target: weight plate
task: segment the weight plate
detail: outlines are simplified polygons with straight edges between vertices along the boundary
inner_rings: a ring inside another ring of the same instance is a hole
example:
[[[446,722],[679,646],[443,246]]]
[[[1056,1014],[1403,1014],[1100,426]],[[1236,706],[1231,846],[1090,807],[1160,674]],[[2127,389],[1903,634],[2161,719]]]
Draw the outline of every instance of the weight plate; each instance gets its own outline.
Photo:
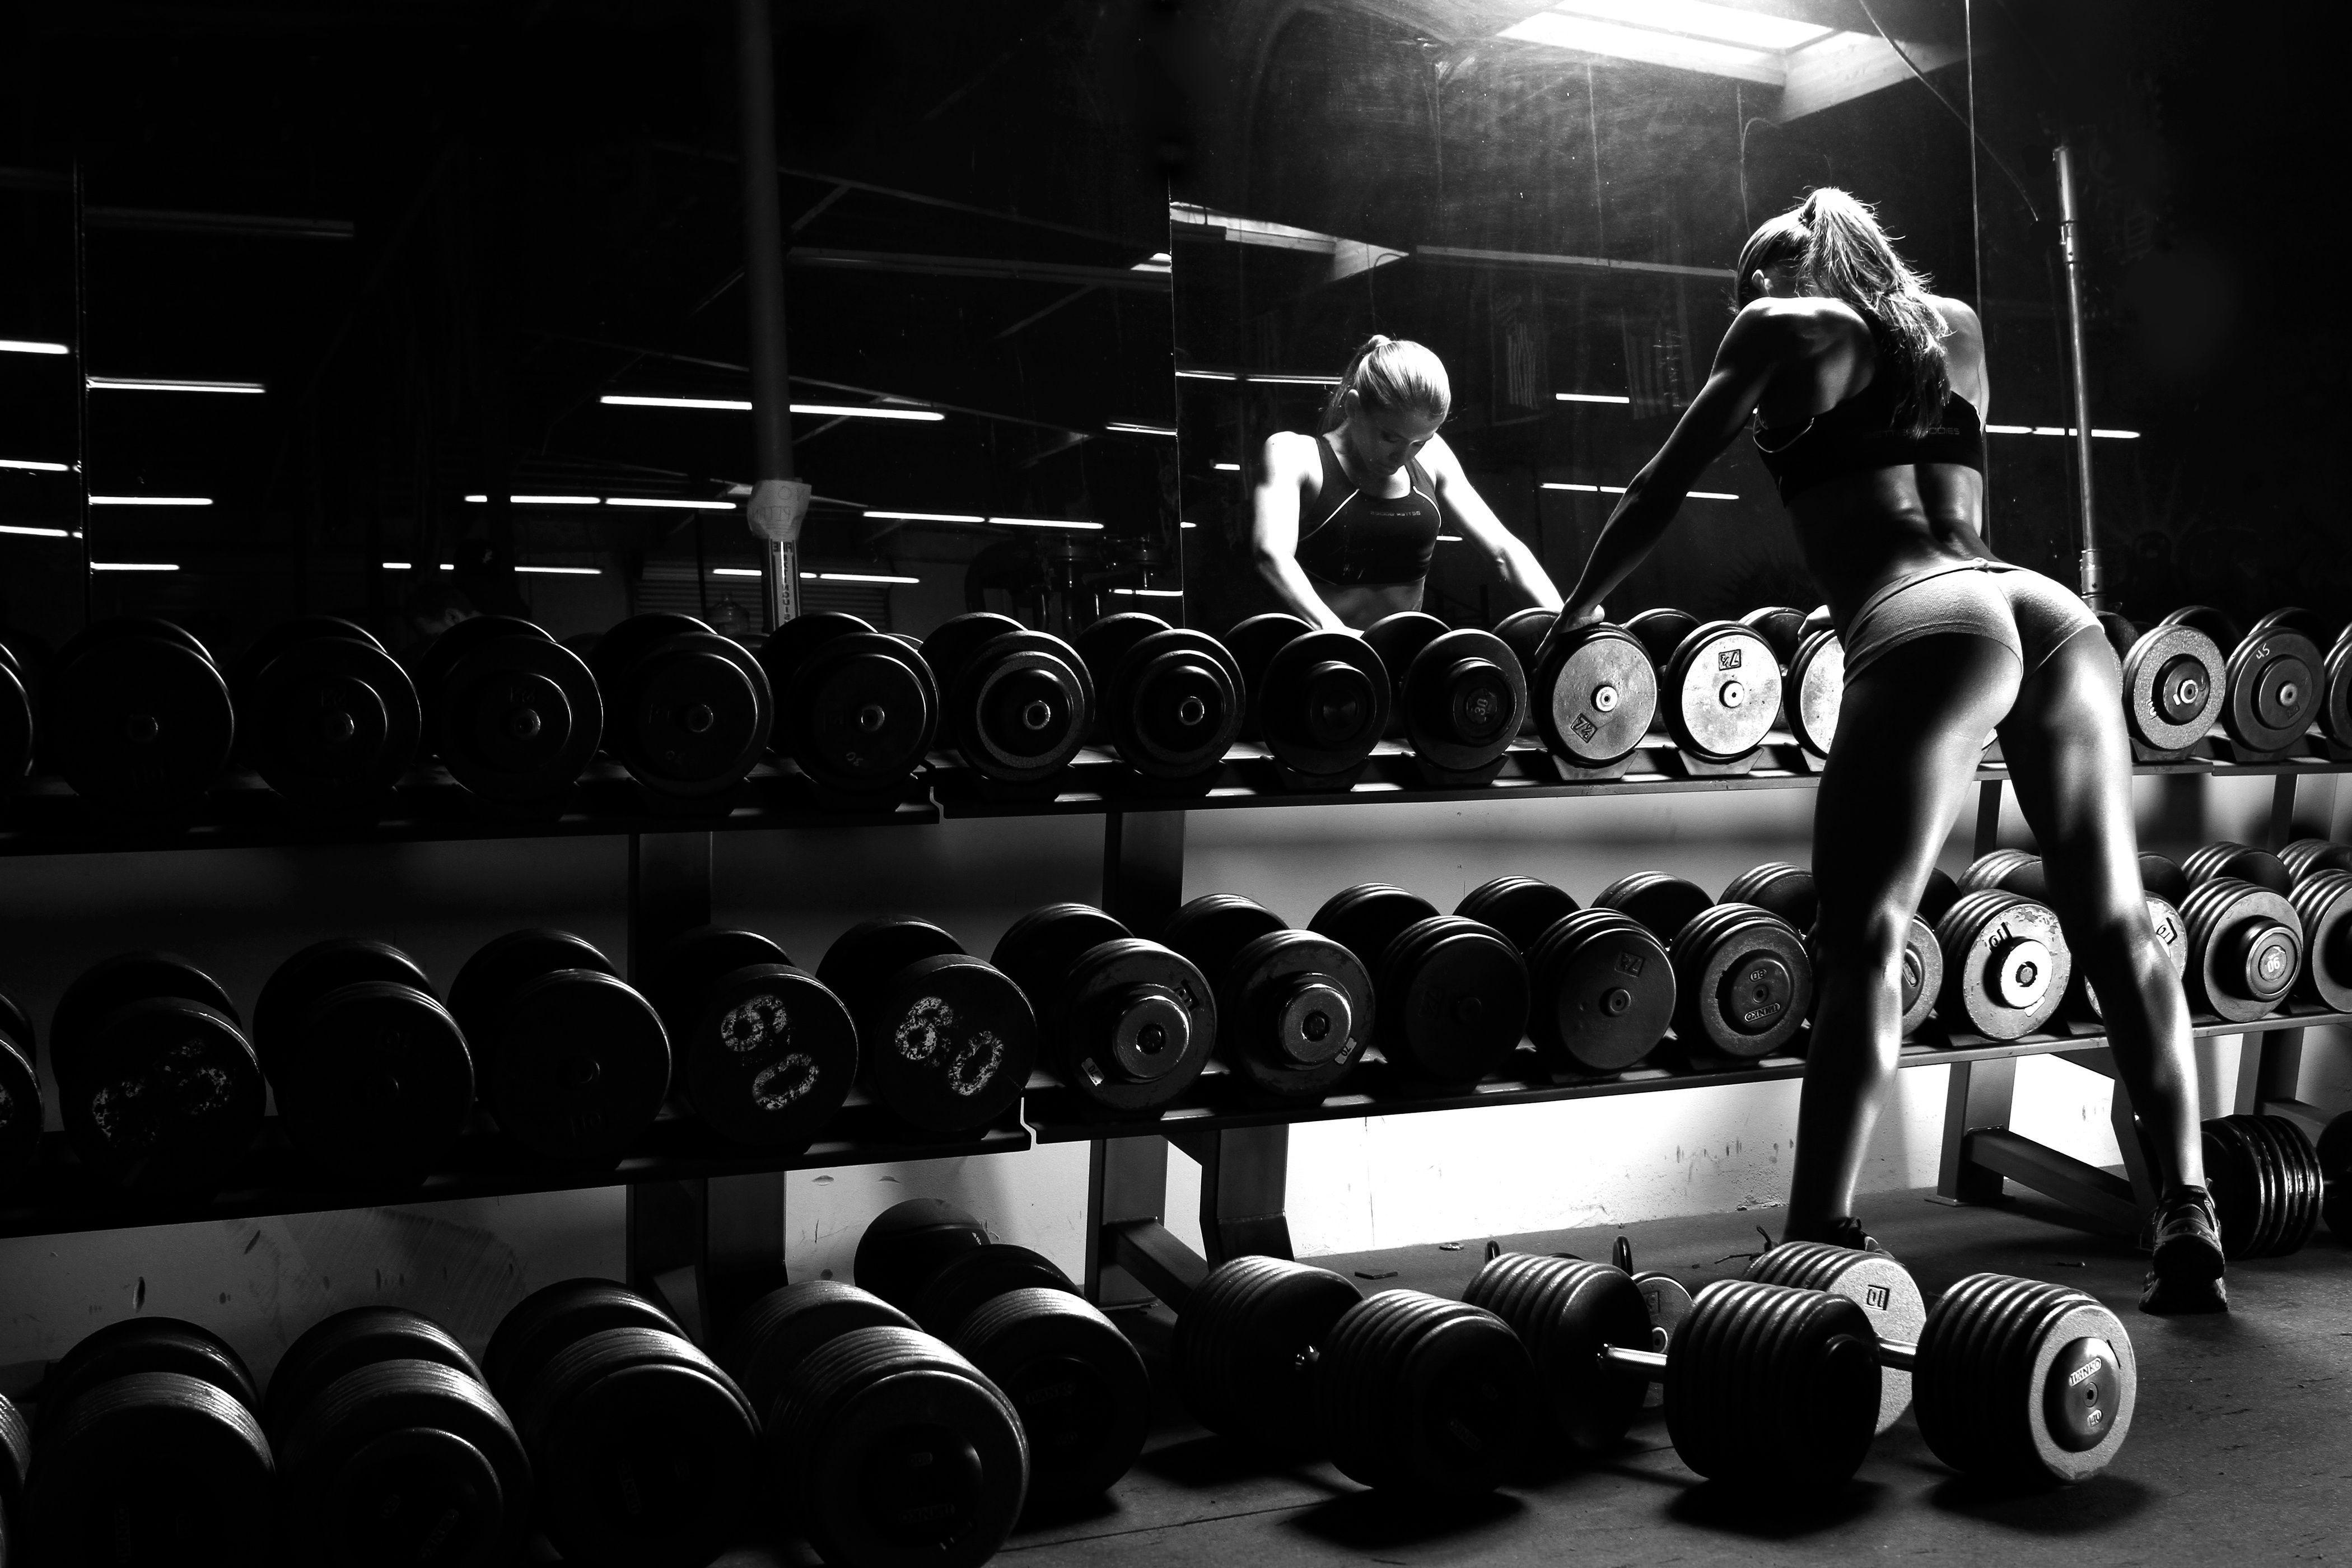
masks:
[[[2164,856],[2143,852],[2137,859],[2144,889],[2177,907],[2185,901],[2192,885],[2179,863]]]
[[[1662,606],[1641,612],[1624,621],[1622,628],[1643,645],[1653,665],[1663,671],[1681,643],[1701,625],[1697,617],[1685,611]]]
[[[47,763],[79,795],[110,809],[127,813],[166,813],[188,807],[202,798],[229,759],[236,730],[227,684],[194,639],[162,623],[100,622],[67,643],[47,672],[43,687],[39,742]]]
[[[607,708],[606,745],[639,782],[660,794],[693,799],[724,792],[740,783],[767,752],[775,713],[770,685],[761,664],[740,645],[687,616],[641,616],[621,623],[600,647],[593,666]],[[635,634],[625,645],[614,645],[625,631]]]
[[[953,679],[943,683],[943,731],[964,762],[989,778],[1010,783],[1034,783],[1049,777],[1066,765],[1085,742],[1095,707],[1095,692],[1082,660],[1067,644],[1045,633],[1017,630],[992,639],[966,657]]]
[[[1902,961],[1898,994],[1900,1009],[1899,1037],[1909,1038],[1932,1014],[1943,986],[1944,959],[1933,928],[1916,914],[1911,919]]]
[[[2180,910],[2188,933],[2188,962],[2182,976],[2190,1006],[2238,1023],[2265,1016],[2283,1004],[2303,970],[2305,946],[2300,919],[2292,902],[2280,893],[2230,876],[2217,876],[2197,886]]]
[[[1702,888],[1686,879],[1658,872],[1635,872],[1621,878],[1605,887],[1591,901],[1594,908],[1617,910],[1637,921],[1664,942],[1671,942],[1688,921],[1716,902]]]
[[[604,728],[604,705],[593,677],[577,655],[541,635],[532,637],[517,634],[487,638],[461,653],[425,693],[427,722],[435,749],[457,783],[488,799],[510,803],[543,802],[572,785],[598,749]],[[433,654],[448,637],[476,623],[461,623],[436,640]]]
[[[1315,1372],[1319,1353],[1341,1317],[1362,1299],[1356,1284],[1333,1271],[1274,1258],[1244,1255],[1212,1268],[1180,1311],[1170,1346],[1171,1368],[1177,1391],[1192,1417],[1219,1436],[1275,1458],[1301,1458],[1321,1451],[1323,1436],[1314,1418]]]
[[[1680,644],[1661,675],[1666,726],[1679,746],[1696,757],[1717,763],[1735,762],[1753,752],[1772,727],[1780,703],[1781,677],[1770,647],[1759,636],[1735,622],[1710,622],[1692,631]]]
[[[2191,853],[2182,863],[2181,869],[2190,889],[2219,876],[2244,880],[2283,894],[2292,891],[2295,876],[2279,857],[2253,847],[2233,841],[2216,841]]]
[[[1041,1289],[1076,1294],[1076,1288],[1056,1265],[1030,1248],[994,1242],[956,1253],[926,1278],[909,1300],[902,1303],[921,1329],[952,1342],[978,1309],[1013,1290]]]
[[[869,1291],[841,1281],[817,1279],[781,1287],[751,1304],[729,1329],[718,1359],[743,1390],[751,1405],[765,1419],[779,1394],[811,1352],[843,1334],[864,1327],[894,1327],[915,1331],[913,1320]]]
[[[1931,867],[1927,875],[1918,904],[1918,914],[1932,923],[1939,920],[1942,915],[1960,895],[1954,879],[1939,868]]]
[[[676,1045],[689,1032],[701,1011],[710,987],[735,970],[760,964],[793,966],[791,956],[769,938],[747,930],[708,925],[692,929],[672,939],[656,954],[640,987],[654,1005]]]
[[[1669,944],[1677,993],[1676,1032],[1686,1047],[1706,1046],[1745,1059],[1778,1053],[1793,1040],[1810,1013],[1812,992],[1811,963],[1801,935],[1784,921],[1753,905],[1720,903],[1693,918]]]
[[[251,1035],[262,1066],[283,1098],[284,1087],[278,1084],[301,1022],[322,995],[347,985],[372,981],[403,985],[431,994],[429,979],[413,959],[390,944],[367,939],[335,938],[311,944],[280,963],[264,985],[253,1009]]]
[[[507,1312],[492,1333],[481,1361],[489,1388],[504,1405],[517,1406],[544,1365],[565,1348],[589,1335],[615,1328],[646,1328],[675,1334],[682,1332],[677,1322],[645,1297],[614,1281],[591,1278],[579,1278],[552,1283],[528,1295]]]
[[[1817,910],[1818,894],[1811,873],[1790,863],[1778,861],[1762,863],[1739,875],[1725,887],[1722,902],[1752,904],[1777,916],[1802,933],[1811,930]]]
[[[1075,901],[1042,905],[1016,920],[996,944],[989,961],[1021,986],[1043,1023],[1055,994],[1081,953],[1104,942],[1132,936],[1128,927],[1098,909]]]
[[[857,1074],[859,1058],[857,1030],[845,1003],[814,976],[792,965],[762,962],[730,971],[706,988],[689,1026],[672,1035],[688,1098],[698,1116],[730,1142],[795,1154],[808,1148],[844,1104]]]
[[[1216,982],[1220,1055],[1250,1088],[1282,1099],[1319,1099],[1350,1071],[1373,1035],[1376,1020],[1374,988],[1366,967],[1346,946],[1313,931],[1283,929],[1263,935],[1242,947]]]
[[[1937,922],[1937,934],[1946,967],[1938,1008],[1948,1027],[1971,1030],[1996,1041],[2017,1038],[2046,1025],[2063,997],[2072,971],[2071,952],[2054,912],[2046,906],[2008,892],[1988,889],[1961,895]]]
[[[2322,1212],[2332,1235],[2340,1242],[2352,1245],[2352,1117],[2339,1115],[2329,1121],[2315,1144],[2316,1160],[2323,1188]]]
[[[1488,881],[1465,895],[1454,913],[1496,929],[1524,952],[1531,949],[1548,929],[1580,908],[1576,900],[1560,889],[1534,878],[1507,875]]]
[[[1434,905],[1403,889],[1388,884],[1364,883],[1347,888],[1326,901],[1306,928],[1334,940],[1356,955],[1368,971],[1376,971],[1390,943],[1409,926],[1437,914]]]
[[[1771,649],[1776,661],[1785,668],[1794,658],[1805,637],[1805,613],[1790,605],[1762,606],[1738,617],[1738,624],[1756,633]]]
[[[2315,871],[2327,870],[2352,871],[2352,847],[2315,838],[2305,838],[2291,842],[2279,850],[2277,857],[2296,886]]]
[[[919,959],[893,973],[864,997],[842,992],[858,1023],[864,1071],[869,1089],[901,1119],[924,1131],[952,1133],[983,1127],[1009,1110],[1024,1090],[1035,1061],[1037,1043],[1035,1016],[1018,987],[997,969],[969,954],[950,953]]]
[[[1366,760],[1385,731],[1391,709],[1389,675],[1378,657],[1361,637],[1344,633],[1308,631],[1283,644],[1266,662],[1263,677],[1248,681],[1248,690],[1260,733],[1278,760],[1302,774],[1328,775],[1347,773]]]
[[[587,634],[587,646],[576,648],[588,662],[601,687],[608,693],[629,668],[663,642],[678,637],[716,635],[709,623],[683,613],[646,612],[626,617],[600,634]]]
[[[32,704],[21,675],[13,668],[0,667],[0,796],[16,785],[30,770],[35,746],[35,728]]]
[[[957,1258],[992,1246],[985,1225],[971,1213],[947,1200],[920,1198],[902,1200],[874,1218],[860,1236],[853,1260],[853,1275],[860,1287],[902,1309],[908,1309],[932,1277]]]
[[[819,643],[791,665],[789,681],[775,679],[782,660],[767,664],[778,700],[774,735],[778,745],[819,785],[846,794],[884,794],[900,788],[930,752],[940,717],[938,687],[926,661],[902,641],[862,627],[839,633]]]
[[[2304,959],[2294,994],[2336,1011],[2352,1010],[2352,871],[2321,870],[2305,876],[2290,899],[2305,934]]]
[[[2325,671],[2322,653],[2308,636],[2284,624],[2273,624],[2242,640],[2231,652],[2226,665],[2228,689],[2221,721],[2231,738],[2250,751],[2277,751],[2295,744],[2316,720],[2325,698]]]
[[[1612,1267],[1571,1259],[1503,1252],[1486,1262],[1463,1292],[1465,1302],[1496,1313],[1516,1332],[1533,1361],[1536,1391],[1554,1432],[1582,1455],[1598,1456],[1616,1447],[1638,1415],[1650,1384],[1639,1372],[1600,1359],[1605,1347],[1654,1350],[1653,1324],[1635,1280]]]
[[[152,1563],[226,1568],[254,1562],[257,1523],[275,1517],[275,1466],[267,1438],[247,1407],[208,1384],[170,1372],[135,1373],[89,1391],[58,1415],[46,1436],[29,1483],[26,1515],[31,1530],[28,1560],[59,1563]]]
[[[931,670],[937,689],[943,693],[951,689],[972,657],[986,644],[998,637],[1020,634],[1027,628],[1013,617],[988,612],[973,612],[954,616],[941,623],[921,640],[922,658]]]
[[[1500,757],[1522,729],[1530,704],[1526,679],[1516,655],[1499,638],[1482,631],[1465,629],[1444,633],[1423,646],[1396,679],[1395,707],[1404,733],[1416,754],[1433,766],[1452,771],[1476,772]],[[1393,676],[1401,667],[1382,658]]]
[[[1833,741],[1845,683],[1843,646],[1832,629],[1810,635],[1789,664],[1784,679],[1782,700],[1784,716],[1796,741],[1816,757],[1827,758]]]
[[[780,703],[800,684],[803,661],[835,637],[854,634],[879,635],[872,625],[857,616],[837,611],[804,611],[771,633],[761,642],[756,654]]]
[[[1574,767],[1595,768],[1610,765],[1628,755],[1645,737],[1656,714],[1660,690],[1656,669],[1640,642],[1622,628],[1598,622],[1555,637],[1546,645],[1535,671],[1530,696],[1537,729],[1549,750]]]
[[[152,998],[180,998],[198,1003],[233,1020],[239,1016],[225,990],[206,973],[174,955],[152,952],[119,954],[95,964],[70,982],[56,1005],[49,1031],[52,1068],[61,1090],[68,1089],[79,1076],[79,1058],[84,1042],[103,1017],[130,1002]]]
[[[37,1406],[37,1430],[46,1436],[50,1423],[85,1393],[124,1377],[144,1373],[169,1373],[195,1380],[218,1390],[249,1411],[260,1408],[257,1388],[244,1361],[222,1337],[204,1326],[172,1317],[139,1317],[116,1321],[85,1335],[60,1358],[42,1384],[42,1399]]]
[[[32,1054],[0,1031],[0,1187],[5,1187],[14,1175],[27,1169],[37,1158],[44,1122],[42,1089]]]
[[[1938,1458],[1960,1472],[2014,1482],[2077,1482],[2107,1467],[2127,1436],[2137,1402],[2137,1363],[2121,1320],[2087,1294],[2041,1282],[1987,1273],[1963,1279],[1933,1305],[1921,1332],[1914,1377],[1915,1407],[1921,1434]]]
[[[341,628],[332,635],[312,635],[289,642],[235,685],[240,751],[270,786],[289,799],[329,805],[368,801],[386,792],[415,763],[424,721],[418,694],[407,672],[359,627],[320,618],[322,627]]]
[[[1884,1399],[1871,1323],[1861,1307],[1842,1297],[1750,1280],[1718,1280],[1698,1292],[1692,1310],[1675,1330],[1664,1382],[1668,1434],[1682,1462],[1703,1476],[1735,1485],[1802,1494],[1828,1491],[1851,1480],[1868,1451]]]
[[[476,1070],[470,1048],[455,1018],[428,993],[394,981],[361,981],[331,990],[313,1002],[290,1029],[275,1071],[279,1113],[298,1147],[326,1169],[352,1178],[420,1181],[442,1162],[470,1118],[476,1097]]]
[[[1220,763],[1240,732],[1246,705],[1240,665],[1223,645],[1201,632],[1163,627],[1139,641],[1114,665],[1108,684],[1097,682],[1104,711],[1102,728],[1111,746],[1130,767],[1148,777],[1179,780],[1193,778]]]
[[[2124,711],[2132,734],[2148,747],[2164,751],[2183,750],[2199,742],[2221,717],[2230,685],[2221,647],[2205,632],[2187,624],[2159,625],[2134,639],[2122,659]]]
[[[1494,633],[1508,647],[1518,660],[1523,673],[1531,679],[1537,668],[1538,655],[1558,619],[1557,612],[1539,608],[1530,608],[1517,612],[1506,617],[1495,626]],[[1537,705],[1532,700],[1522,728],[1531,728],[1535,718],[1533,710]]]
[[[1957,879],[1957,888],[1963,893],[1987,889],[1995,889],[2045,902],[2048,897],[2047,880],[2039,857],[2022,850],[2009,848],[1993,850],[1973,861]]]
[[[362,1306],[340,1310],[313,1323],[288,1347],[272,1373],[260,1410],[264,1427],[278,1441],[288,1422],[343,1375],[365,1366],[394,1360],[424,1361],[443,1364],[479,1382],[480,1371],[473,1359],[440,1324],[417,1312],[390,1306]]]
[[[1137,939],[1121,937],[1087,950],[1066,973],[1062,989],[1046,1003],[1050,1038],[1065,1079],[1093,1103],[1118,1112],[1152,1110],[1171,1102],[1192,1084],[1214,1051],[1218,1028],[1213,986],[1196,965],[1168,947]]]
[[[567,970],[593,970],[616,976],[617,972],[597,947],[573,933],[545,928],[532,928],[502,934],[477,951],[461,968],[449,990],[449,1010],[470,1037],[487,1037],[497,1026],[498,1015],[509,999],[525,984],[542,976]]]
[[[1404,731],[1400,699],[1403,678],[1414,657],[1450,629],[1443,620],[1421,611],[1403,611],[1387,615],[1362,630],[1363,639],[1377,654],[1391,680],[1391,719],[1389,733],[1401,736]]]
[[[1221,640],[1234,658],[1242,672],[1245,700],[1244,733],[1254,739],[1264,739],[1261,708],[1261,695],[1265,674],[1276,653],[1288,642],[1315,629],[1309,623],[1295,616],[1278,612],[1252,616],[1234,626]]]
[[[1472,1085],[1499,1068],[1510,1058],[1526,1034],[1530,995],[1527,966],[1518,951],[1495,929],[1457,916],[1433,915],[1407,928],[1390,942],[1375,972],[1381,1005],[1375,1038],[1387,1059],[1414,1077],[1440,1085]]]
[[[1747,1279],[1824,1292],[1847,1299],[1862,1308],[1878,1341],[1910,1345],[1916,1343],[1927,1312],[1924,1297],[1909,1273],[1886,1254],[1854,1250],[1822,1243],[1785,1242],[1771,1247],[1752,1261],[1746,1273]],[[1911,1404],[1911,1375],[1906,1371],[1882,1367],[1880,1407],[1875,1430],[1881,1435],[1891,1428]]]
[[[1169,919],[1161,934],[1165,943],[1194,963],[1214,986],[1221,984],[1235,955],[1249,942],[1266,934],[1289,929],[1286,921],[1265,907],[1239,895],[1212,894],[1191,900]]]
[[[953,1338],[954,1347],[1003,1391],[1020,1416],[1031,1456],[1031,1496],[1041,1501],[1074,1501],[1099,1496],[1120,1479],[1139,1458],[1148,1434],[1152,1401],[1151,1379],[1134,1344],[1101,1311],[1076,1295],[1059,1289],[1021,1289],[1005,1292],[974,1310]]]
[[[882,917],[864,921],[835,938],[816,969],[817,978],[845,1000],[855,1016],[867,999],[895,973],[920,959],[963,952],[954,937],[943,929],[929,922],[896,917]]]
[[[204,1004],[173,996],[155,996],[126,1003],[105,1016],[75,1047],[72,1072],[59,1083],[64,1130],[85,1166],[100,1179],[156,1196],[182,1198],[211,1192],[250,1147],[261,1127],[266,1094],[258,1062],[236,1019]]]
[[[443,681],[467,654],[509,637],[552,642],[546,631],[526,618],[504,616],[475,616],[458,621],[436,636],[414,659],[415,682],[422,698],[430,706]]]
[[[669,1089],[672,1063],[667,1037],[650,1003],[624,982],[595,969],[568,969],[549,973],[518,985],[497,1007],[488,1028],[467,1033],[478,1052],[482,1099],[508,1136],[524,1150],[544,1160],[603,1167],[617,1161],[651,1126]]]
[[[2318,721],[2324,734],[2340,745],[2352,745],[2352,638],[2339,638],[2323,661],[2324,693]]]
[[[1316,1373],[1316,1402],[1338,1468],[1365,1485],[1422,1496],[1472,1497],[1494,1490],[1523,1460],[1532,1433],[1535,1368],[1518,1338],[1498,1317],[1479,1308],[1412,1291],[1391,1289],[1350,1308],[1333,1327]]]
[[[1537,1049],[1555,1073],[1618,1072],[1642,1060],[1664,1037],[1675,1015],[1677,994],[1674,969],[1664,944],[1651,932],[1618,910],[1585,910],[1554,923],[1526,954],[1530,987],[1529,1025]]]
[[[1170,623],[1161,617],[1145,613],[1129,611],[1098,616],[1072,640],[1108,710],[1112,675],[1120,659],[1141,640],[1156,633],[1171,629]],[[1107,713],[1098,712],[1097,732],[1101,734],[1101,722]]]
[[[2179,625],[2192,626],[2205,633],[2221,648],[2233,649],[2243,640],[2243,634],[2236,621],[2221,610],[2211,606],[2191,605],[2179,607],[2170,612],[2156,624],[2159,626]]]

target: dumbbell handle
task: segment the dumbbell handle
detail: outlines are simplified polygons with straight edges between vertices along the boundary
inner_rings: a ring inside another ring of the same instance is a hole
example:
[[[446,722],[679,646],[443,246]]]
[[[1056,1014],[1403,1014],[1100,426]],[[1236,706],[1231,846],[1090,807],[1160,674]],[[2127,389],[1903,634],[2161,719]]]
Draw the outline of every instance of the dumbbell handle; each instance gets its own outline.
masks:
[[[1608,1346],[1599,1353],[1601,1363],[1639,1370],[1653,1382],[1662,1380],[1669,1362],[1669,1352]],[[1911,1373],[1917,1365],[1917,1345],[1876,1339],[1874,1343],[1877,1360],[1885,1368]]]

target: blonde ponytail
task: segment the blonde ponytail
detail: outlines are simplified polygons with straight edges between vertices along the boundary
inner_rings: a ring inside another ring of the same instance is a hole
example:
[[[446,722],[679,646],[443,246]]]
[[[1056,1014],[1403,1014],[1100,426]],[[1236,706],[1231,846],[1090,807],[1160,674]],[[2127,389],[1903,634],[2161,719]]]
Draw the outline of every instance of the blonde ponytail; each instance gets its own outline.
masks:
[[[1353,389],[1365,408],[1376,413],[1411,412],[1442,422],[1451,411],[1450,382],[1442,361],[1425,346],[1409,340],[1397,340],[1377,333],[1366,339],[1355,352],[1324,406],[1319,434],[1338,428],[1346,419],[1345,394]]]

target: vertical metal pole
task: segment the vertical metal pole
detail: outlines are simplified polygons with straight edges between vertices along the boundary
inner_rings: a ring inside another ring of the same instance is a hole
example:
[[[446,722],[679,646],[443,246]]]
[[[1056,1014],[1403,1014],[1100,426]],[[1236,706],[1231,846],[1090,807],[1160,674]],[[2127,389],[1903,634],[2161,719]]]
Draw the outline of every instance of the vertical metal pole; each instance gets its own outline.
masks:
[[[1110,1258],[1108,1247],[1108,1227],[1123,1222],[1165,1219],[1169,1142],[1156,1134],[1098,1139],[1091,1144],[1084,1288],[1087,1298],[1102,1307],[1134,1305],[1152,1300],[1154,1293]]]
[[[1990,1204],[2001,1200],[2003,1178],[1966,1162],[1965,1139],[1969,1131],[1984,1128],[2003,1129],[2010,1126],[2017,1063],[2013,1058],[1956,1063],[1950,1068],[1937,1195],[1949,1203]]]
[[[1102,907],[1140,937],[1154,938],[1181,903],[1186,814],[1181,811],[1125,812],[1107,812]]]
[[[737,0],[740,124],[745,233],[745,285],[750,326],[755,482],[746,516],[753,533],[763,542],[763,586],[771,627],[780,626],[800,613],[798,542],[810,488],[796,479],[793,469],[782,275],[783,251],[777,168],[774,104],[774,54],[768,0]]]
[[[2097,547],[2094,518],[2093,446],[2083,299],[2084,258],[2081,240],[2074,151],[2070,141],[2062,138],[2054,151],[2061,209],[2060,235],[2066,272],[2071,384],[2076,451],[2078,521],[2081,543],[2080,567],[2082,597],[2093,610],[2112,610],[2115,602],[2106,591],[2103,555]]]
[[[95,620],[93,548],[90,533],[89,428],[89,369],[87,359],[87,257],[84,216],[85,198],[82,167],[77,158],[72,172],[71,209],[75,322],[73,352],[77,418],[76,485],[76,526],[80,544],[86,625]]]

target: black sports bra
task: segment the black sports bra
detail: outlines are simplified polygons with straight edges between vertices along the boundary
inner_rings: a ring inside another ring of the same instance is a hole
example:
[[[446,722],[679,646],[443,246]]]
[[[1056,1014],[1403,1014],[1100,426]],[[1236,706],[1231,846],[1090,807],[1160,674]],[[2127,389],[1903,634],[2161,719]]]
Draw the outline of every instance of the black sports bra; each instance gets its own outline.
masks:
[[[1916,437],[1898,423],[1903,390],[1887,370],[1897,362],[1891,342],[1878,321],[1865,314],[1878,354],[1878,371],[1867,387],[1783,434],[1756,425],[1752,437],[1760,458],[1774,479],[1784,506],[1807,489],[1848,473],[1925,463],[1952,463],[1985,470],[1985,434],[1976,407],[1964,397],[1948,391],[1933,426]]]
[[[1321,485],[1316,500],[1302,514],[1296,560],[1313,580],[1333,587],[1419,584],[1427,578],[1443,521],[1430,474],[1416,458],[1408,461],[1409,490],[1402,496],[1384,498],[1367,495],[1348,478],[1328,440],[1319,436],[1315,438],[1321,460]]]

